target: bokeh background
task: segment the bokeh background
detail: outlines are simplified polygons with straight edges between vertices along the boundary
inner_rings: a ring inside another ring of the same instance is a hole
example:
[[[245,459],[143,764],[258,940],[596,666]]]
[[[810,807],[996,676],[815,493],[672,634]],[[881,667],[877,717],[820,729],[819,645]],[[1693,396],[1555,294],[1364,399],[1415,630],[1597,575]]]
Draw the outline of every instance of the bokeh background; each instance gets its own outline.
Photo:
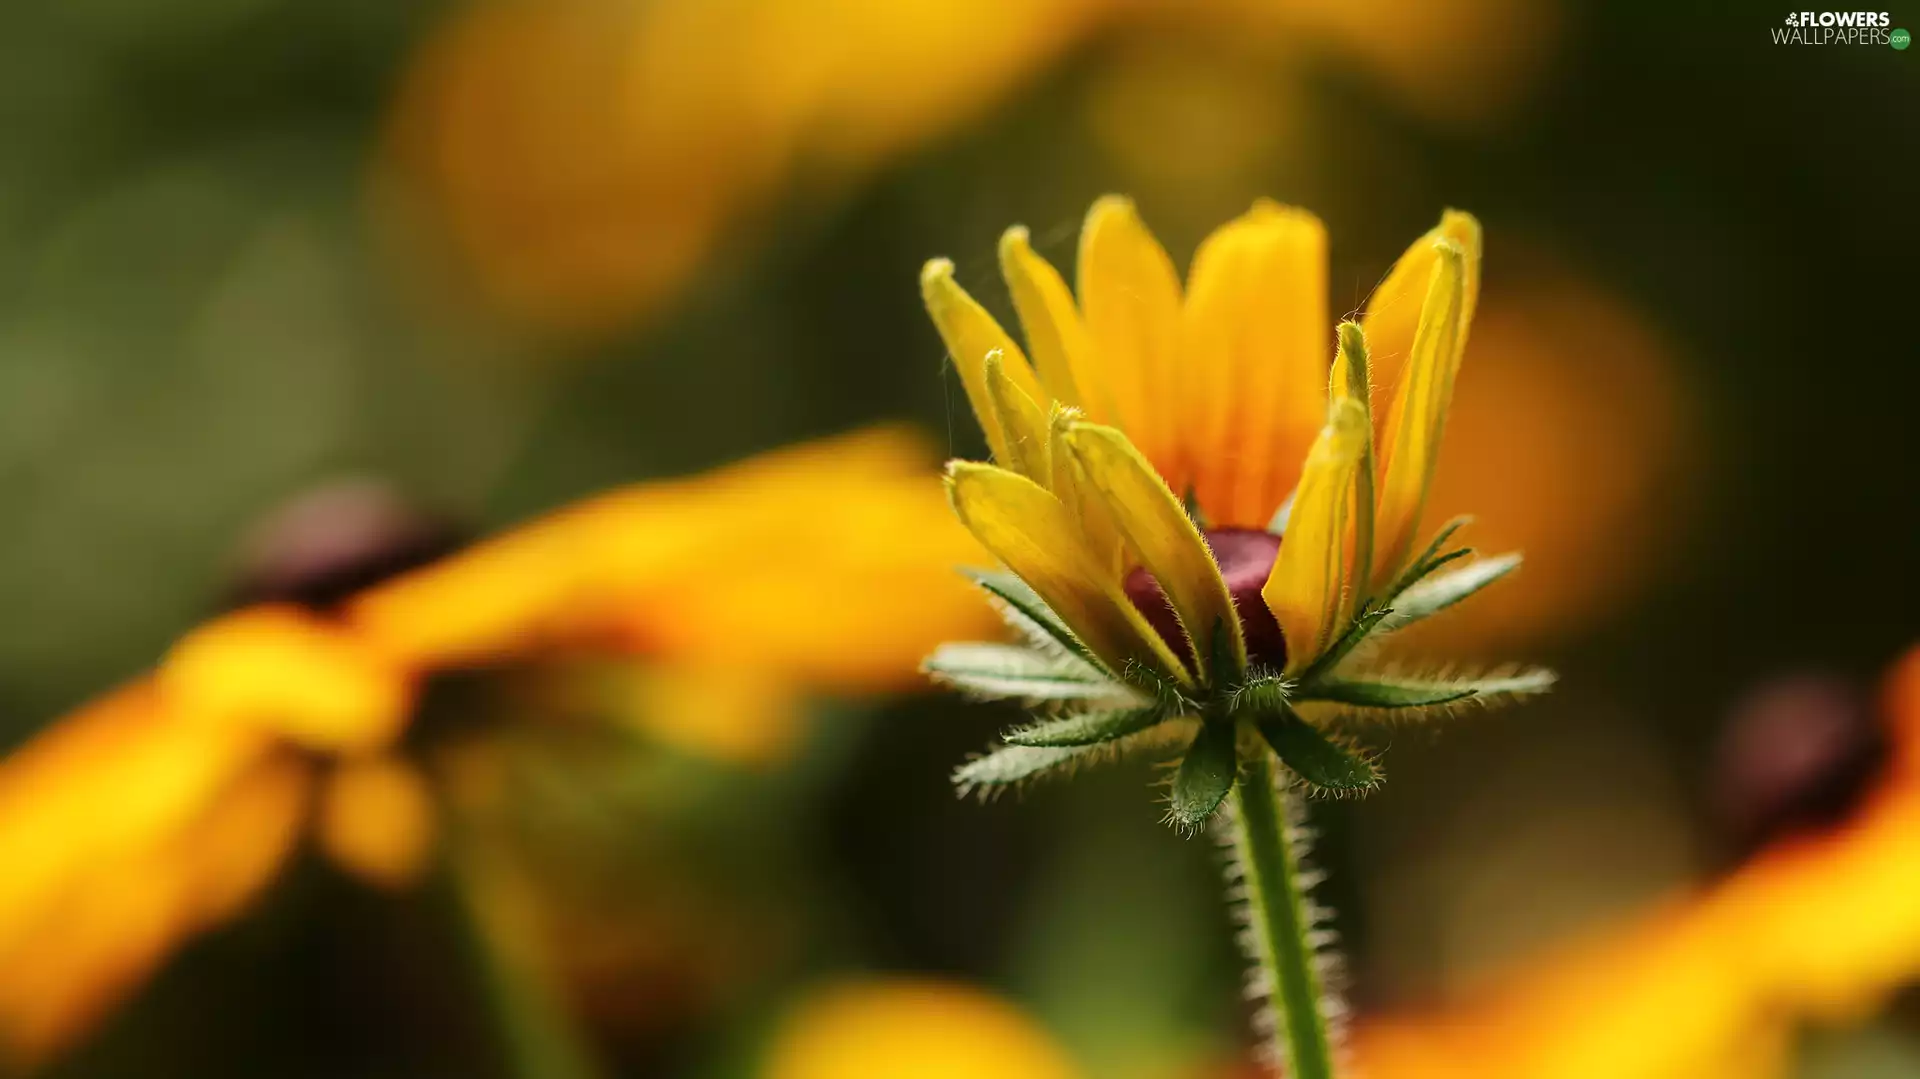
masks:
[[[1383,736],[1390,782],[1376,797],[1315,809],[1362,1013],[1447,1000],[1546,947],[1718,876],[1810,814],[1843,814],[1873,767],[1876,680],[1917,634],[1920,501],[1912,193],[1920,189],[1920,52],[1774,44],[1785,10],[1716,3],[954,0],[518,0],[404,5],[363,0],[16,3],[0,14],[0,493],[12,508],[0,555],[0,739],[15,745],[88,698],[152,665],[176,638],[241,598],[288,529],[261,525],[315,489],[371,483],[449,536],[480,537],[619,484],[699,471],[786,443],[890,419],[918,426],[940,452],[979,454],[980,442],[915,290],[923,259],[952,256],[962,283],[1005,313],[993,245],[1006,224],[1027,223],[1044,255],[1070,265],[1081,213],[1102,192],[1128,192],[1182,266],[1201,236],[1263,195],[1313,208],[1330,224],[1334,316],[1358,308],[1396,254],[1452,205],[1486,224],[1485,284],[1436,499],[1478,514],[1477,543],[1528,552],[1524,573],[1414,643],[1451,659],[1514,658],[1559,666],[1563,687],[1543,704]],[[922,692],[830,696],[766,751],[714,757],[642,731],[610,748],[564,725],[568,697],[480,677],[431,689],[433,721],[530,730],[490,745],[516,825],[549,969],[544,1034],[502,1024],[501,990],[444,875],[382,891],[303,852],[244,917],[191,941],[45,1070],[59,1076],[516,1074],[515,1039],[567,1036],[545,1074],[784,1078],[777,1049],[824,984],[912,974],[933,1016],[969,1033],[959,983],[1010,1001],[1080,1074],[1142,1079],[1235,1075],[1244,1019],[1215,851],[1160,827],[1151,767],[1131,764],[983,806],[955,799],[945,775],[1015,715]],[[1904,998],[1794,1041],[1790,1074],[1831,1079],[1920,1074],[1920,1007]]]

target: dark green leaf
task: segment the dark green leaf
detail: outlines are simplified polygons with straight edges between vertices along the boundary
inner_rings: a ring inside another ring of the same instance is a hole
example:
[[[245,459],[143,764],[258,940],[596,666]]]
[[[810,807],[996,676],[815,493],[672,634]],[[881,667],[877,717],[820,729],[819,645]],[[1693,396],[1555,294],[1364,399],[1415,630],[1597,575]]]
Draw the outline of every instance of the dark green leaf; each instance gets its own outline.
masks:
[[[1159,706],[1149,706],[1080,713],[1040,723],[1008,733],[1004,739],[1010,745],[1040,747],[1086,746],[1114,740],[1146,729],[1172,717]]]
[[[1381,777],[1378,769],[1363,757],[1335,743],[1295,713],[1289,711],[1281,715],[1260,717],[1256,722],[1262,735],[1284,763],[1304,780],[1316,787],[1337,791],[1366,790],[1378,785]]]
[[[1215,811],[1231,790],[1237,769],[1236,725],[1230,722],[1215,721],[1203,724],[1174,777],[1168,818],[1175,826],[1187,831],[1198,829]]]

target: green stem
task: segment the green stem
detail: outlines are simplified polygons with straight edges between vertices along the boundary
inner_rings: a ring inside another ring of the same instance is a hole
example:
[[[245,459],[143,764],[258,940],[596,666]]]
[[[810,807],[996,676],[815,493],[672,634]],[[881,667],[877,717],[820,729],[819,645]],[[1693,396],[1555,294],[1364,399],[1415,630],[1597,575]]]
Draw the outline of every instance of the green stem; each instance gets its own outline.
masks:
[[[1301,877],[1301,866],[1289,825],[1284,794],[1276,785],[1272,757],[1264,748],[1243,763],[1234,791],[1234,844],[1245,881],[1252,952],[1270,989],[1276,1014],[1275,1044],[1288,1079],[1332,1079],[1335,1073],[1323,980],[1310,935],[1314,927]]]
[[[603,1073],[555,991],[525,953],[512,942],[513,935],[491,914],[480,885],[476,855],[470,850],[456,850],[448,857],[455,913],[496,1022],[507,1073],[517,1079],[601,1079]]]

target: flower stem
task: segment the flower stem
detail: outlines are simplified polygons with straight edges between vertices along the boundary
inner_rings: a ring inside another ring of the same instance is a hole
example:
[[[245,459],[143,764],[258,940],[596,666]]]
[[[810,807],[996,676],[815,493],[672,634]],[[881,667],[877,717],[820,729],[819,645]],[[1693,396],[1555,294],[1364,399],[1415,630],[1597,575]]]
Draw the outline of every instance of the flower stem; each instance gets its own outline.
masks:
[[[520,946],[500,903],[489,900],[478,853],[470,848],[452,851],[448,858],[454,914],[464,935],[474,969],[497,1024],[503,1070],[515,1079],[601,1079],[603,1074],[571,1016],[567,1014],[554,989]]]
[[[1323,976],[1310,936],[1313,928],[1295,836],[1290,828],[1285,795],[1276,785],[1272,757],[1263,748],[1248,761],[1244,761],[1234,791],[1233,841],[1244,878],[1251,950],[1275,1008],[1274,1047],[1289,1079],[1333,1079],[1335,1073]]]

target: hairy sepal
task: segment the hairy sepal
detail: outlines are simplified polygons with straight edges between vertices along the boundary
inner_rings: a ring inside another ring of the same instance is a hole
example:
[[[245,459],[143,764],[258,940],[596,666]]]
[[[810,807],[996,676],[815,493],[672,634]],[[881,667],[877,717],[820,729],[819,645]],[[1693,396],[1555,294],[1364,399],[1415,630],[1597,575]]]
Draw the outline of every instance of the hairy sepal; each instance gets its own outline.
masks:
[[[1145,730],[1174,717],[1157,704],[1082,712],[1036,723],[1030,726],[1012,731],[1003,736],[1006,743],[1013,746],[1042,747],[1071,747],[1095,745],[1113,741]]]
[[[1232,789],[1238,765],[1236,724],[1224,721],[1213,721],[1202,724],[1173,778],[1167,821],[1177,829],[1188,834],[1195,832],[1212,816]]]
[[[1408,586],[1390,601],[1392,614],[1381,623],[1380,630],[1389,632],[1429,617],[1462,601],[1509,574],[1521,564],[1521,555],[1516,552],[1503,555],[1479,559],[1443,573],[1432,573]]]
[[[1262,736],[1286,766],[1316,791],[1340,795],[1364,793],[1379,785],[1382,777],[1378,767],[1364,756],[1339,744],[1290,709],[1278,713],[1261,716],[1254,720]]]
[[[1056,702],[1125,699],[1136,695],[1101,671],[1075,656],[1017,645],[993,643],[950,643],[941,645],[923,662],[922,669],[934,680],[979,700],[1018,700],[1037,705]]]

